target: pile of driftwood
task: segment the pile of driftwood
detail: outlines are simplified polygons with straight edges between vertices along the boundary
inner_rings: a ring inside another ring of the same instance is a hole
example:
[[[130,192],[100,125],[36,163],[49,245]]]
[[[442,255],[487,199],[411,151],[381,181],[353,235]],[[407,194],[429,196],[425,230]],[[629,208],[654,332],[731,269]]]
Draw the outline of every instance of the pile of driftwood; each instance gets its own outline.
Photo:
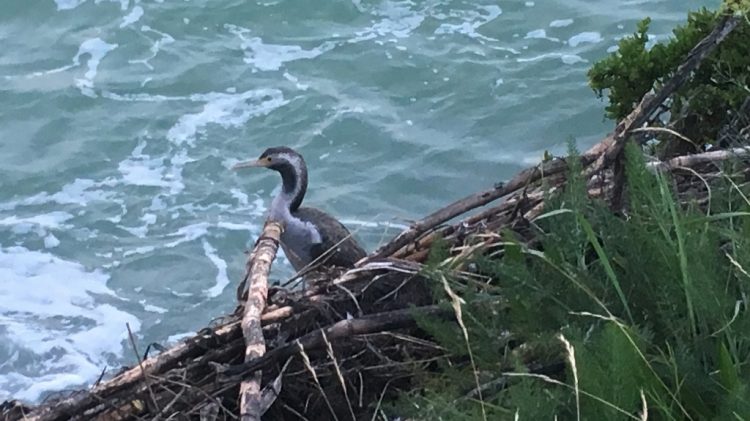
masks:
[[[31,408],[12,400],[0,405],[0,417],[12,420],[53,420],[198,419],[203,420],[266,419],[375,419],[382,402],[407,387],[415,369],[429,369],[436,360],[444,357],[444,351],[417,327],[414,316],[427,314],[455,317],[437,305],[421,269],[433,242],[438,238],[449,245],[453,259],[501,248],[503,230],[511,229],[522,239],[533,241],[534,219],[542,213],[545,195],[564,186],[569,165],[565,158],[556,158],[524,171],[511,180],[458,201],[422,219],[349,270],[310,271],[306,276],[308,288],[294,291],[268,285],[268,273],[274,260],[283,226],[269,220],[248,259],[246,275],[238,289],[239,304],[235,313],[174,346],[88,388]],[[612,134],[579,157],[588,185],[590,195],[606,200],[616,212],[622,208],[622,152],[626,140],[643,136],[656,129],[661,134],[669,128],[658,128],[662,105],[689,77],[707,55],[737,26],[741,19],[729,16],[720,20],[715,30],[696,46],[670,80],[659,89],[646,95],[630,116],[619,123]],[[747,148],[714,150],[650,163],[654,171],[673,172],[679,193],[694,200],[707,197],[710,181],[722,171],[718,162],[749,153]],[[469,273],[472,268],[458,268]]]

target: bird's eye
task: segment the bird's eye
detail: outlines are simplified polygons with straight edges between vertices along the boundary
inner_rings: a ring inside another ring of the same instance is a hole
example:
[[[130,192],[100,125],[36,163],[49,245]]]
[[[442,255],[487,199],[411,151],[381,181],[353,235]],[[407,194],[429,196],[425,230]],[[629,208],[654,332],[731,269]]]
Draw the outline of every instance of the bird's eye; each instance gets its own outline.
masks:
[[[271,160],[273,159],[269,156],[270,157],[266,157],[266,161],[269,162],[273,161]]]

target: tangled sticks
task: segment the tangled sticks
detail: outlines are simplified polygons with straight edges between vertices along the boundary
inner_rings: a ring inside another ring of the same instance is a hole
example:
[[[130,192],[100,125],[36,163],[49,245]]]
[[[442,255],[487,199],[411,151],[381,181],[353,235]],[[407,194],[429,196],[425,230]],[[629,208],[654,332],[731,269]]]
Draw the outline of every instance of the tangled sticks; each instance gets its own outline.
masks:
[[[12,400],[0,405],[0,419],[62,420],[187,419],[258,419],[265,410],[273,419],[348,419],[370,415],[384,396],[395,388],[408,386],[408,377],[417,367],[426,368],[444,352],[416,327],[415,314],[449,315],[435,306],[425,278],[421,277],[421,266],[434,239],[440,237],[451,246],[454,256],[467,252],[500,247],[499,232],[528,225],[541,212],[545,193],[565,184],[568,165],[565,159],[555,159],[524,171],[506,183],[462,199],[422,219],[347,272],[321,273],[306,291],[290,291],[268,287],[268,271],[274,258],[281,226],[269,222],[248,259],[246,280],[250,282],[247,297],[237,312],[205,330],[87,390],[52,399],[32,409]],[[657,112],[659,106],[677,90],[700,63],[739,23],[739,18],[727,15],[693,51],[660,90],[646,96],[630,115],[619,124],[613,134],[581,155],[580,161],[589,182],[589,193],[616,203],[619,199],[618,187],[622,182],[616,167],[625,141]],[[650,164],[655,171],[682,171],[692,181],[716,171],[716,162],[747,153],[743,148],[687,156]],[[471,215],[467,213],[505,197],[503,202]],[[457,217],[463,218],[454,224],[443,225]]]

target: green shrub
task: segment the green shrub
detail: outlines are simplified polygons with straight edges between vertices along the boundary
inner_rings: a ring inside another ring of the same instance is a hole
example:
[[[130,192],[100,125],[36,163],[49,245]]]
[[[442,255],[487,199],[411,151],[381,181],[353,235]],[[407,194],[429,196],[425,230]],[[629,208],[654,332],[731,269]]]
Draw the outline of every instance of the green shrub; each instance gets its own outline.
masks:
[[[638,24],[635,33],[620,40],[617,51],[593,65],[588,74],[590,87],[601,97],[606,94],[609,98],[606,113],[609,118],[618,120],[629,114],[645,93],[665,82],[685,59],[688,53],[699,41],[710,33],[722,14],[704,9],[689,13],[687,23],[675,29],[669,41],[655,44],[652,49],[647,48],[650,19],[646,18]],[[667,124],[699,145],[714,142],[720,129],[728,122],[728,114],[737,110],[750,93],[750,55],[747,50],[750,43],[750,26],[745,19],[701,65],[686,84],[676,93],[670,106],[669,120]],[[747,0],[741,0],[738,5],[726,5],[731,10],[746,7]]]

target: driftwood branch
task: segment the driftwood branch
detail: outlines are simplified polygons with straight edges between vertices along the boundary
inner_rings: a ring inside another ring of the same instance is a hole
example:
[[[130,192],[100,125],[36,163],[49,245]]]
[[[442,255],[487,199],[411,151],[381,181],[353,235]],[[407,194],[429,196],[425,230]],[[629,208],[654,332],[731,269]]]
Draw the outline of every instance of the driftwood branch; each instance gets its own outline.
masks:
[[[716,163],[734,158],[743,158],[750,155],[750,147],[738,147],[733,149],[723,150],[719,150],[684,156],[676,157],[666,161],[658,161],[646,163],[649,169],[660,170],[673,170],[682,167],[692,167],[703,164],[712,163]]]
[[[262,233],[256,244],[254,249],[248,260],[248,268],[244,283],[249,281],[249,290],[246,302],[244,306],[241,328],[245,341],[245,361],[251,361],[262,356],[266,350],[265,341],[261,325],[261,316],[266,306],[268,291],[268,277],[272,263],[276,256],[283,227],[280,223],[269,221],[265,225]],[[261,371],[256,371],[252,376],[241,383],[240,390],[240,415],[242,420],[260,420],[263,413],[263,408],[270,406],[263,403],[261,384],[262,376]]]

